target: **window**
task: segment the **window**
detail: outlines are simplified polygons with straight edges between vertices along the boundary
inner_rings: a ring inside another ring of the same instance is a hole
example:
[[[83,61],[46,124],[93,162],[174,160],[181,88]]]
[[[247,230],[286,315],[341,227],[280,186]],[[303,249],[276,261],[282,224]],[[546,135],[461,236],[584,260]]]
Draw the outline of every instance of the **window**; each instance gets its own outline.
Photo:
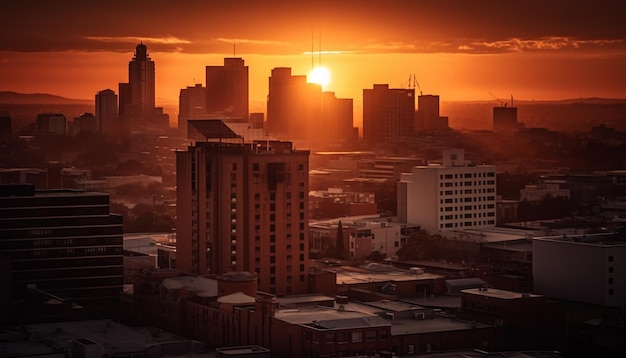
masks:
[[[376,340],[377,336],[376,335],[376,331],[370,330],[368,331],[366,331],[366,340],[368,341],[372,341]]]
[[[361,332],[352,332],[352,342],[362,342],[363,340],[363,333]]]
[[[614,269],[611,265],[609,268],[608,266],[608,271],[609,273],[613,273],[614,271]]]
[[[258,171],[259,169],[259,163],[253,163],[253,171]]]
[[[608,256],[608,262],[613,262],[614,259],[613,256]]]

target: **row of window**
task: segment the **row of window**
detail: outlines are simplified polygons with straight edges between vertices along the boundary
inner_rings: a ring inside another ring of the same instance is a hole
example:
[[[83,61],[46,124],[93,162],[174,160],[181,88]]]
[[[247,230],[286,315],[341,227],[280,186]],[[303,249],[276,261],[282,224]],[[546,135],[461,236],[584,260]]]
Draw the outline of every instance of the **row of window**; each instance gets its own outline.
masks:
[[[495,220],[485,220],[481,221],[468,221],[461,223],[450,223],[440,224],[440,229],[447,228],[470,227],[474,226],[491,225],[495,225]]]
[[[444,182],[440,183],[440,187],[446,187],[471,186],[476,187],[474,186],[485,185],[495,185],[495,181],[493,180],[486,180],[484,181],[481,180],[477,181],[471,181],[449,182]]]
[[[470,178],[474,178],[491,177],[495,177],[495,172],[481,172],[477,173],[473,173],[451,174],[442,174],[440,175],[440,179],[449,179]]]
[[[305,338],[306,342],[319,343],[325,344],[346,343],[352,342],[353,343],[366,341],[387,340],[388,338],[388,330],[366,330],[368,331],[346,332],[329,332],[325,333],[309,332],[305,332]]]

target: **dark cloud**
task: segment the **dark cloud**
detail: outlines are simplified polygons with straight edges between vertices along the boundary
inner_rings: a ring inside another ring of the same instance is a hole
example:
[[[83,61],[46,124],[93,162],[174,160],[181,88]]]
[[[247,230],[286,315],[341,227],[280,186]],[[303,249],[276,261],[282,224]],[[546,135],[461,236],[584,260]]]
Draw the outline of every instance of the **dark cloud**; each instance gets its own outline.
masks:
[[[126,52],[137,39],[146,39],[152,51],[176,51],[192,53],[225,52],[231,45],[228,40],[238,44],[247,53],[298,53],[308,50],[311,42],[322,40],[325,49],[372,52],[481,52],[580,50],[623,48],[626,31],[619,1],[602,0],[569,2],[538,0],[517,1],[483,0],[385,0],[313,0],[309,1],[193,0],[179,2],[160,0],[108,1],[104,2],[61,0],[57,1],[5,0],[0,3],[0,13],[7,14],[0,23],[0,51],[65,51],[69,50]],[[552,39],[565,39],[561,45]]]

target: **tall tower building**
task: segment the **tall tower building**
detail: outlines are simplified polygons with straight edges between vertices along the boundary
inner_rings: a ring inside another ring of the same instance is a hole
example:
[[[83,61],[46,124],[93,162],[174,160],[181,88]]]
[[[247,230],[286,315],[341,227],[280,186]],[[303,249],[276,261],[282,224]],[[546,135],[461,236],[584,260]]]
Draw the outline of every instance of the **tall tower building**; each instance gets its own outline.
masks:
[[[122,216],[110,214],[109,195],[104,193],[86,192],[71,190],[35,190],[34,186],[29,184],[17,185],[0,185],[0,256],[5,255],[11,259],[11,277],[14,298],[20,299],[27,288],[32,287],[62,297],[69,298],[85,306],[115,309],[119,307],[120,294],[123,286],[123,252],[122,248],[123,234]]]
[[[104,134],[114,134],[118,133],[119,128],[118,105],[118,97],[112,89],[105,89],[97,93],[95,97],[95,103],[97,126],[98,131]]]
[[[155,114],[155,64],[148,55],[147,46],[141,43],[136,48],[133,59],[129,63],[128,71],[129,75],[129,79],[128,83],[119,83],[119,89],[120,99],[119,110],[120,116],[126,131],[139,129],[154,126]]]
[[[270,134],[280,138],[298,140],[319,140],[321,128],[320,121],[322,106],[322,90],[320,85],[306,82],[306,75],[292,76],[291,68],[273,68],[269,80],[269,90],[267,106],[267,116],[266,129]]]
[[[307,293],[308,257],[308,151],[293,149],[291,142],[275,141],[261,141],[250,143],[242,143],[240,138],[230,142],[225,137],[237,137],[220,121],[199,121],[198,122],[219,122],[220,141],[198,142],[184,151],[177,152],[177,266],[179,270],[195,274],[222,274],[232,271],[247,271],[257,274],[259,290],[281,295]]]
[[[415,89],[390,89],[388,84],[374,84],[372,89],[363,89],[363,139],[369,143],[384,144],[398,143],[402,137],[411,137],[414,133],[415,109]]]
[[[475,165],[464,160],[464,151],[459,149],[449,149],[443,151],[442,163],[414,167],[411,173],[403,173],[398,184],[398,214],[400,220],[413,224],[419,224],[422,228],[431,232],[495,226],[496,222],[496,171],[494,165]]]
[[[238,117],[247,120],[249,115],[249,83],[248,66],[245,66],[243,58],[224,58],[224,66],[206,66],[206,108],[207,112],[223,113],[227,117]]]

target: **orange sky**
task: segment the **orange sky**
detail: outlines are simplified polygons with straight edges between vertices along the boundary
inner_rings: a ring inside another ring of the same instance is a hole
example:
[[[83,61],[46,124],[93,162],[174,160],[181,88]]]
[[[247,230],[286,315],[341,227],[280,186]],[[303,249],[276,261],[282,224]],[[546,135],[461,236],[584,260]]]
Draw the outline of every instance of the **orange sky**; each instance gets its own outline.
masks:
[[[152,0],[93,2],[64,0],[52,2],[29,0],[9,0],[0,2],[0,13],[8,14],[0,23],[0,89],[25,93],[46,92],[72,98],[92,98],[97,91],[107,88],[117,91],[117,83],[127,81],[127,67],[137,43],[143,40],[156,64],[157,104],[176,103],[180,89],[204,81],[204,66],[222,64],[223,58],[232,56],[233,46],[249,67],[251,111],[264,111],[270,72],[273,67],[293,67],[293,74],[307,74],[311,68],[311,47],[332,53],[321,56],[321,61],[333,74],[328,89],[340,97],[354,99],[355,112],[359,112],[363,88],[370,88],[375,83],[388,83],[392,87],[406,86],[409,76],[414,74],[424,94],[439,94],[442,101],[461,100],[492,100],[489,91],[504,99],[557,99],[585,97],[626,98],[626,31],[619,1],[578,1],[563,8],[558,1],[530,0],[523,1],[469,0],[428,1],[376,0],[255,1],[251,0],[216,1],[194,0],[179,2]],[[318,56],[313,57],[315,65],[320,61]]]

